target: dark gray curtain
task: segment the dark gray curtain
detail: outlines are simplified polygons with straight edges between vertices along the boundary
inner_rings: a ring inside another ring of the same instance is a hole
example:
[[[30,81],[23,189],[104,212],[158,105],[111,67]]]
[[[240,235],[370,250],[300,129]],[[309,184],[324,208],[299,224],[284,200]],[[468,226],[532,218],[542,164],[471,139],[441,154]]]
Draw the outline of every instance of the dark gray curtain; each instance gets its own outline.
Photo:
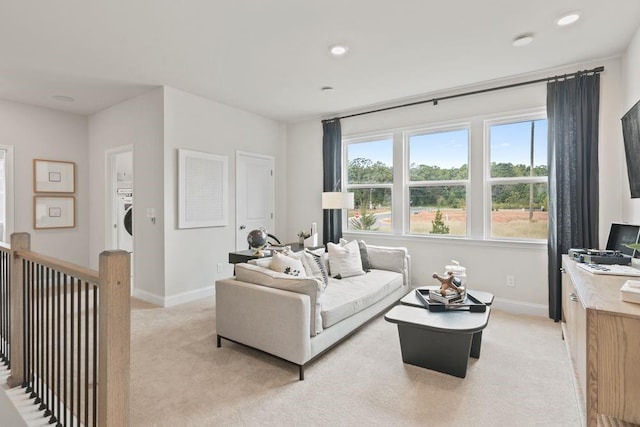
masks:
[[[341,127],[339,119],[323,122],[323,192],[341,191],[340,185],[341,173]],[[342,235],[342,213],[339,209],[323,210],[323,241],[325,245],[329,242],[338,243]]]
[[[579,74],[574,78],[550,82],[547,86],[548,150],[549,182],[549,235],[548,239],[549,277],[549,317],[557,321],[562,318],[561,257],[571,248],[598,248],[598,221],[599,217],[598,166],[599,90],[599,74]]]

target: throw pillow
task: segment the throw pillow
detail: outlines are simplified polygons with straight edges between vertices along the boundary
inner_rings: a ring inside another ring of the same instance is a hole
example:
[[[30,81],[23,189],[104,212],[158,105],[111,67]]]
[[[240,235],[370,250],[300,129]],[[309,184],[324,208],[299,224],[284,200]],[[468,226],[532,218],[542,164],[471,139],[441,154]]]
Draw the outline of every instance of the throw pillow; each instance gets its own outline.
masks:
[[[315,277],[319,277],[323,282],[323,286],[322,290],[323,292],[328,284],[328,274],[323,258],[324,253],[324,249],[320,249],[316,251],[312,251],[306,248],[302,255],[302,263],[305,268],[307,276]]]
[[[365,274],[365,273],[362,269],[362,265],[358,243],[356,241],[352,241],[343,246],[337,245],[330,242],[328,244],[329,263],[332,276],[339,279]]]
[[[361,260],[362,264],[362,268],[364,272],[371,272],[371,267],[368,254],[367,249],[366,243],[362,240],[357,241],[359,247]],[[348,242],[346,239],[340,238],[339,242],[341,246],[345,246]]]
[[[282,254],[278,252],[275,252],[270,265],[270,269],[274,271],[285,273],[285,274],[302,278],[307,277],[304,267],[301,260]]]
[[[365,272],[369,272],[371,271],[371,267],[368,254],[367,247],[364,241],[360,240],[359,239],[358,244],[361,258],[362,268]]]

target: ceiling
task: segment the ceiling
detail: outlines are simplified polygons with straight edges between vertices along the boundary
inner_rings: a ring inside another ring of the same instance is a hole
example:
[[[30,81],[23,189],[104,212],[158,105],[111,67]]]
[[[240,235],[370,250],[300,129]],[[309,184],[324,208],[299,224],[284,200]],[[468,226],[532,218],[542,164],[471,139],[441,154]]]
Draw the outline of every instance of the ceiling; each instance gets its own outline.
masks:
[[[156,0],[152,1],[130,0],[87,1],[83,0],[23,1],[0,0],[0,98],[88,115],[163,84],[287,123],[327,115],[438,91],[559,66],[623,54],[640,24],[640,0],[561,0],[540,2],[526,0],[404,0],[396,2],[376,0],[320,1],[288,0]],[[583,18],[571,27],[559,28],[553,22],[560,14],[580,9]],[[536,36],[532,45],[516,48],[511,45],[514,37],[528,32]],[[350,49],[344,57],[331,57],[327,48],[336,43],[345,43]],[[60,102],[51,98],[56,95],[72,97],[76,102]],[[335,90],[323,93],[322,86],[332,86]]]

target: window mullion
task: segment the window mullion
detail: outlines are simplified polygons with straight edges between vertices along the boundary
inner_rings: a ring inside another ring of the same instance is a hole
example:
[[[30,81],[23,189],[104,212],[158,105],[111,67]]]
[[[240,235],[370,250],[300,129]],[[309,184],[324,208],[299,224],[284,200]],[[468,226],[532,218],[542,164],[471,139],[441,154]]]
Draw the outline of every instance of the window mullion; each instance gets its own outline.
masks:
[[[393,177],[392,200],[392,234],[402,235],[404,233],[407,214],[405,207],[407,205],[406,200],[407,195],[404,189],[404,185],[406,173],[405,171],[406,159],[406,150],[404,144],[403,132],[395,132],[393,136]]]

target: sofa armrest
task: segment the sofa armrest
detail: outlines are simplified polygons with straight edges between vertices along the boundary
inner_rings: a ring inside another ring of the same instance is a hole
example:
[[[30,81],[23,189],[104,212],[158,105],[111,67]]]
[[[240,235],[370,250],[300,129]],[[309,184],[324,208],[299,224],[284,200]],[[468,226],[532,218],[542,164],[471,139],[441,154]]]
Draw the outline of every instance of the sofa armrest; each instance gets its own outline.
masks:
[[[320,298],[323,288],[323,284],[318,278],[310,277],[298,277],[278,272],[273,271],[266,267],[250,264],[240,263],[235,265],[236,275],[236,280],[242,282],[274,288],[304,294],[309,296],[311,305],[310,322],[310,335],[313,336],[322,331],[321,306]]]
[[[367,251],[371,267],[377,269],[387,270],[402,273],[404,280],[404,285],[410,286],[411,275],[410,274],[410,264],[411,258],[406,248],[402,247],[398,247],[376,246],[367,244]]]
[[[216,281],[216,330],[218,335],[261,350],[301,365],[310,359],[310,300],[307,295],[238,281],[233,279],[225,279]]]

